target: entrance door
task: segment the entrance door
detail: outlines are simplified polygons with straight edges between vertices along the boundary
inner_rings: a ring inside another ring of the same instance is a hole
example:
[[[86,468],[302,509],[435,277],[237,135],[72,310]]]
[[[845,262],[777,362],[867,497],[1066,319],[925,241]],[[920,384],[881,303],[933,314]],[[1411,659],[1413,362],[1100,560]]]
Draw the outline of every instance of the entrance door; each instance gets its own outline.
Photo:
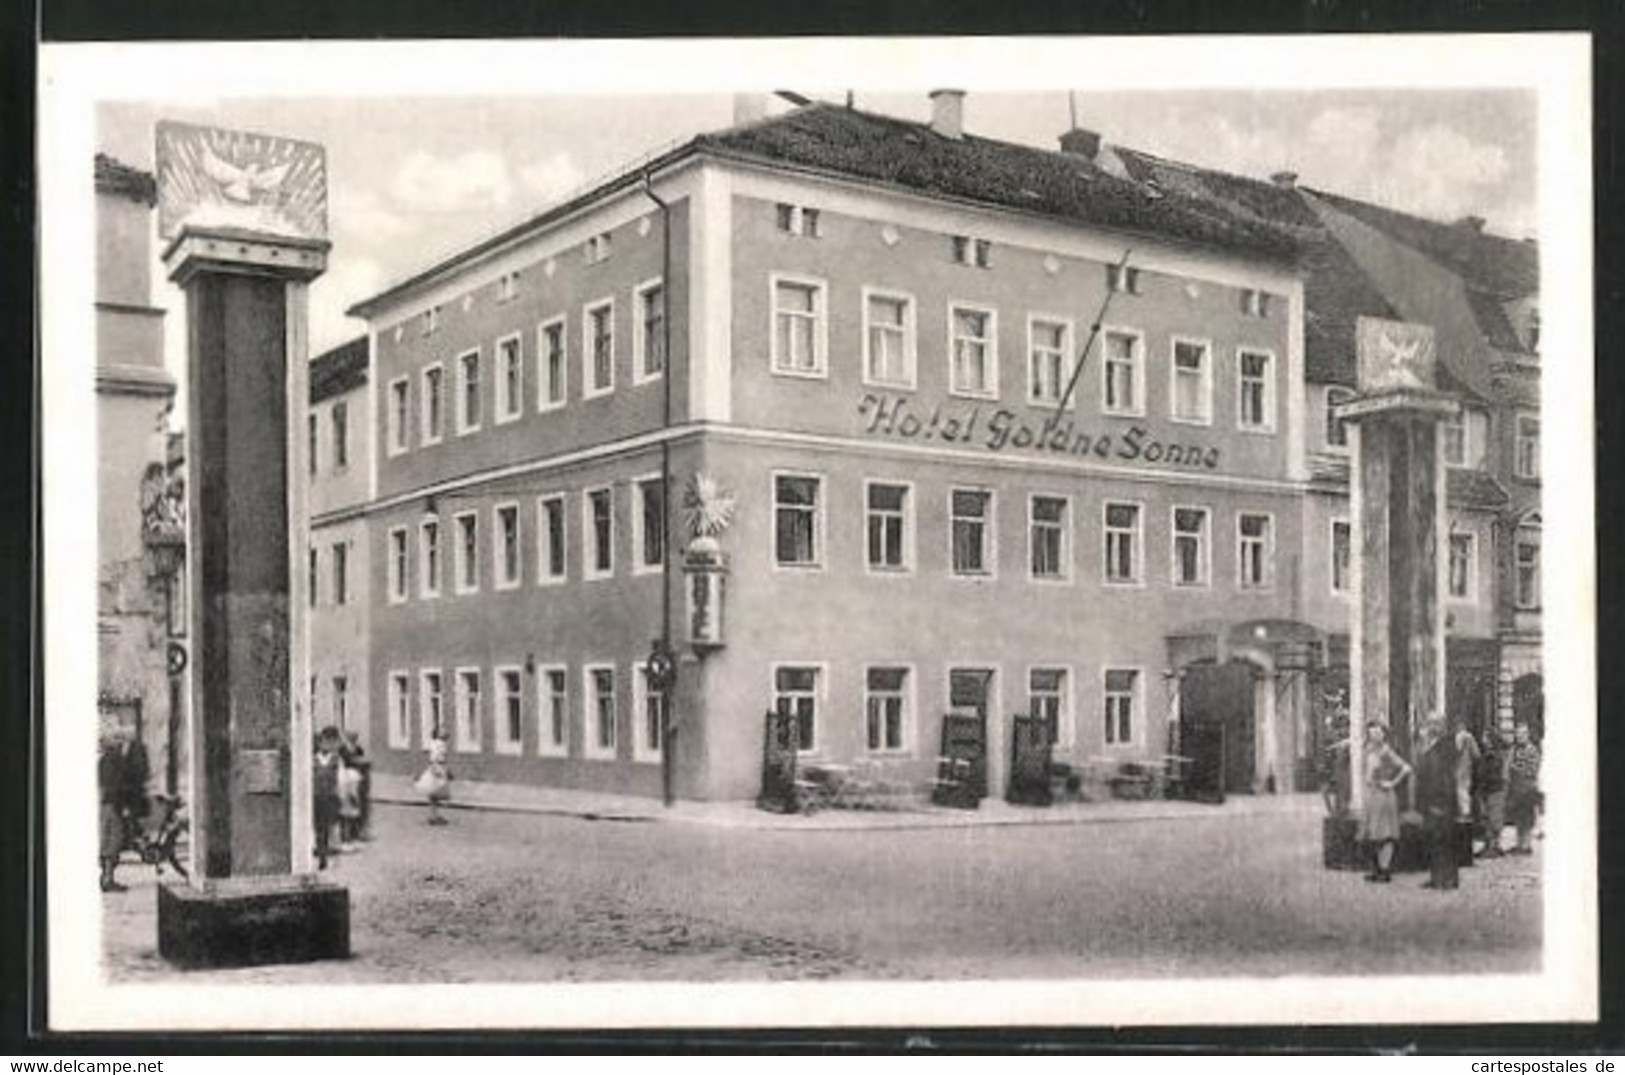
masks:
[[[1211,743],[1220,756],[1194,759],[1192,769],[1198,773],[1208,769],[1209,778],[1220,781],[1222,793],[1251,793],[1256,777],[1254,715],[1254,678],[1250,666],[1239,660],[1222,665],[1208,663],[1191,665],[1186,668],[1180,686],[1181,744]]]
[[[977,718],[981,748],[973,762],[973,769],[970,780],[979,799],[986,796],[988,784],[988,762],[986,748],[988,740],[988,717],[993,673],[992,669],[951,669],[949,675],[949,709],[956,714],[971,714]]]

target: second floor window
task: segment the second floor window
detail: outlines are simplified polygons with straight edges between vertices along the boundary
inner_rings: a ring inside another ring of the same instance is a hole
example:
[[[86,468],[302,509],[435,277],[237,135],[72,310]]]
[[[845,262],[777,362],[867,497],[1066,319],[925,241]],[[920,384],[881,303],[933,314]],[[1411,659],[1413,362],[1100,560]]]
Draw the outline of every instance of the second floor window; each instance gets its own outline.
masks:
[[[777,563],[784,566],[816,566],[820,555],[819,540],[820,479],[808,476],[779,475],[774,478],[775,558]]]
[[[636,517],[635,521],[638,543],[637,562],[639,570],[654,570],[663,565],[665,557],[665,503],[664,482],[658,478],[638,482],[635,486]]]
[[[318,473],[319,463],[319,415],[313,411],[307,417],[307,452],[308,472],[312,477]]]
[[[438,596],[441,589],[440,525],[437,519],[425,519],[420,525],[420,590],[423,596],[430,597]]]
[[[423,370],[422,417],[422,440],[425,445],[442,441],[444,430],[444,372],[442,366],[434,365]]]
[[[588,365],[586,395],[590,397],[610,393],[614,387],[614,360],[613,305],[610,301],[586,308],[584,327]]]
[[[389,531],[389,550],[388,591],[391,602],[400,602],[407,599],[408,560],[408,537],[406,528],[394,528]]]
[[[906,295],[867,293],[865,297],[865,381],[884,386],[913,387],[915,379],[912,302]]]
[[[1517,531],[1514,544],[1515,570],[1515,602],[1518,609],[1529,610],[1538,609],[1541,605],[1541,581],[1540,574],[1541,548],[1540,531],[1525,526]]]
[[[1205,423],[1211,421],[1212,375],[1209,348],[1206,343],[1186,340],[1174,340],[1172,356],[1172,417],[1179,421]]]
[[[1142,342],[1139,336],[1125,332],[1108,330],[1103,333],[1103,387],[1102,408],[1106,413],[1137,414],[1143,410],[1143,380],[1141,370]]]
[[[524,396],[523,386],[524,372],[520,337],[515,335],[503,339],[497,343],[496,398],[496,421],[500,423],[518,418],[522,412]]]
[[[332,548],[333,600],[335,605],[346,605],[349,599],[348,574],[348,543],[337,543]]]
[[[560,319],[541,326],[539,340],[539,409],[548,410],[563,406],[566,400],[567,384],[567,363],[564,320]]]
[[[978,396],[993,396],[997,394],[997,360],[994,333],[994,316],[991,311],[957,306],[950,309],[951,339],[951,391],[958,394]]]
[[[825,289],[821,282],[775,278],[772,284],[772,310],[773,328],[771,365],[774,372],[808,376],[822,376],[825,371]]]
[[[409,411],[410,404],[409,391],[409,381],[404,377],[391,382],[389,388],[389,407],[387,425],[387,439],[390,454],[398,454],[405,451],[408,445]]]
[[[1243,349],[1238,352],[1238,424],[1240,428],[1255,431],[1268,431],[1273,429],[1275,420],[1274,415],[1273,380],[1271,374],[1272,356],[1266,352]]]
[[[1273,538],[1271,517],[1263,514],[1243,513],[1238,516],[1238,586],[1243,589],[1259,590],[1269,588],[1272,582]]]
[[[538,535],[538,561],[541,581],[560,581],[566,576],[565,502],[563,494],[542,498],[539,504]]]
[[[638,331],[635,345],[638,380],[645,381],[657,378],[666,367],[665,343],[665,292],[662,284],[657,282],[641,288],[637,293],[636,325]]]
[[[1030,403],[1053,406],[1057,405],[1066,386],[1069,372],[1067,365],[1069,325],[1063,321],[1035,318],[1029,324],[1028,398]]]

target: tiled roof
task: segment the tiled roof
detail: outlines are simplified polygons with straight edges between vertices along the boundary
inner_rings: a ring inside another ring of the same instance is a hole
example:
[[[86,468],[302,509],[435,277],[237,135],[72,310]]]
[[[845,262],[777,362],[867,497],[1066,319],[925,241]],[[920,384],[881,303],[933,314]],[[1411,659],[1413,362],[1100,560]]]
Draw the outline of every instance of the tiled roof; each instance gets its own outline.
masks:
[[[1525,340],[1520,337],[1508,317],[1501,297],[1468,287],[1466,297],[1476,320],[1490,345],[1502,351],[1524,354],[1532,354]]]
[[[155,178],[152,174],[129,166],[104,153],[96,153],[95,158],[95,188],[97,192],[122,196],[151,207],[156,205],[157,199]]]
[[[1508,492],[1488,470],[1449,468],[1447,472],[1447,503],[1467,507],[1491,509],[1506,506],[1509,502]]]
[[[1296,244],[1284,229],[1229,212],[1222,205],[1169,188],[1115,175],[1085,157],[968,135],[957,139],[936,134],[930,126],[834,105],[815,103],[771,120],[698,137],[697,146],[712,153],[849,177],[948,198],[1057,217],[1124,232],[1167,238],[1286,260],[1296,257]]]
[[[311,359],[309,370],[309,403],[315,404],[352,390],[367,383],[369,338],[361,336]]]

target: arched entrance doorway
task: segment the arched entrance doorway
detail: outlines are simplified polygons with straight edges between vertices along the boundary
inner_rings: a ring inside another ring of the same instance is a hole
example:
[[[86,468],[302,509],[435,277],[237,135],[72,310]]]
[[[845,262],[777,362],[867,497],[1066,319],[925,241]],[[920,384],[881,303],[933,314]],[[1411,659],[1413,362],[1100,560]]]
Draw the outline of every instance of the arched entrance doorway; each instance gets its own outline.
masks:
[[[1529,726],[1531,739],[1538,743],[1544,739],[1544,705],[1543,676],[1538,673],[1528,673],[1514,680],[1512,694],[1513,719],[1515,723],[1525,723]]]
[[[1255,669],[1249,662],[1233,660],[1222,663],[1207,659],[1186,666],[1180,679],[1179,713],[1180,727],[1180,753],[1189,759],[1188,784],[1209,794],[1252,793],[1256,783],[1255,716]]]

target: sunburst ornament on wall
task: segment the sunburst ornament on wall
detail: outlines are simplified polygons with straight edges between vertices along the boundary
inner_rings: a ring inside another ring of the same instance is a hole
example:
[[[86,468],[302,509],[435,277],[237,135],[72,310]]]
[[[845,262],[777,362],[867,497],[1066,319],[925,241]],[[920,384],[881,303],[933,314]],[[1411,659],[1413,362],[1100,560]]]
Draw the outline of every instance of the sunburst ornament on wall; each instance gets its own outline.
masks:
[[[715,539],[728,529],[732,522],[736,506],[734,496],[722,489],[715,479],[702,473],[696,473],[690,479],[684,493],[685,520],[692,538]]]
[[[167,240],[186,227],[236,229],[296,239],[325,239],[327,235],[327,192],[325,147],[317,143],[162,120],[156,128],[160,235]]]

